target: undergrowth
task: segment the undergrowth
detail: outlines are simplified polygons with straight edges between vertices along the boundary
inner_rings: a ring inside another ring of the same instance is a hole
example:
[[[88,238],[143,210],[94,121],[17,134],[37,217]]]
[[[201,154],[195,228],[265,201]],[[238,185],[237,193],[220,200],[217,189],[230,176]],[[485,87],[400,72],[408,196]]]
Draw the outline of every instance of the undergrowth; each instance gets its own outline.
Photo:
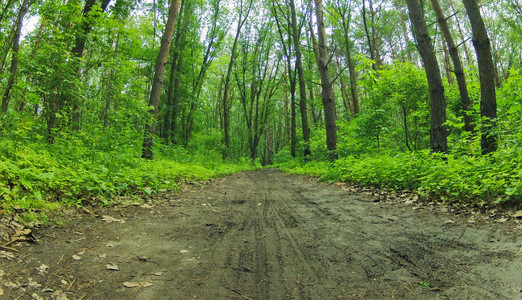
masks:
[[[332,163],[326,161],[305,163],[293,159],[279,164],[280,168],[284,171],[296,174],[317,176],[326,181],[335,182],[348,182],[368,186],[373,186],[395,191],[404,190],[410,190],[434,200],[469,203],[481,206],[494,203],[509,202],[519,207],[522,203],[522,161],[517,152],[500,151],[488,156],[474,156],[433,154],[427,150],[418,152],[404,153],[393,155],[383,155],[349,156],[341,158]]]
[[[247,160],[236,162],[223,162],[219,154],[214,152],[194,153],[181,147],[169,147],[158,145],[155,150],[156,156],[154,160],[145,160],[140,158],[140,146],[131,144],[108,147],[101,149],[77,137],[69,136],[58,140],[51,145],[41,141],[18,141],[12,138],[0,140],[0,215],[17,213],[25,221],[30,222],[34,221],[47,222],[49,213],[61,208],[88,205],[114,205],[120,197],[133,195],[137,198],[151,195],[160,191],[179,190],[181,181],[201,181],[257,167]]]

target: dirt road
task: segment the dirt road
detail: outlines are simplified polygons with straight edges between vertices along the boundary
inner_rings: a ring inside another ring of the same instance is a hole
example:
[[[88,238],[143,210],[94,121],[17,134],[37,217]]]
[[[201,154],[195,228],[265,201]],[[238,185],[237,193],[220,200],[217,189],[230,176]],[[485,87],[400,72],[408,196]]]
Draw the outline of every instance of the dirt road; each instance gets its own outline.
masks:
[[[305,178],[283,174],[275,168],[237,174],[189,189],[182,193],[143,207],[128,206],[103,211],[107,216],[86,215],[64,228],[48,228],[39,232],[39,244],[22,248],[13,260],[0,259],[0,286],[6,299],[310,299],[522,299],[522,270],[520,225],[513,222],[500,223],[470,222],[469,217],[416,205],[410,201],[405,204],[376,202],[372,197]]]

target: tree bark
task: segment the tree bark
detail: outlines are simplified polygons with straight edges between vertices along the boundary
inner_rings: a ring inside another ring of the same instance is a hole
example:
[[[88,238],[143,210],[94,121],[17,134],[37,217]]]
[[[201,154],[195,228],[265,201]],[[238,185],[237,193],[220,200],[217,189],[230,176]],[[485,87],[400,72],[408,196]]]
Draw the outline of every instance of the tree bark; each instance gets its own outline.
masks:
[[[437,17],[438,22],[447,45],[450,57],[453,63],[455,76],[456,76],[458,86],[461,99],[461,103],[463,110],[463,116],[465,124],[464,130],[468,132],[473,132],[472,117],[469,113],[471,112],[471,103],[466,84],[466,80],[463,68],[457,47],[450,32],[447,22],[447,20],[444,16],[438,0],[431,0],[432,5]]]
[[[13,52],[10,69],[10,73],[6,89],[2,98],[2,102],[0,110],[3,115],[7,112],[8,106],[10,100],[11,92],[17,74],[19,61],[19,48],[21,31],[23,23],[23,19],[28,10],[30,4],[30,0],[24,0],[20,8],[19,13],[16,20],[16,27],[14,36],[12,52]]]
[[[152,118],[151,122],[146,124],[145,129],[144,140],[142,150],[142,158],[149,159],[153,159],[153,153],[152,149],[154,142],[153,136],[156,132],[157,122],[156,120],[158,113],[160,99],[169,52],[180,5],[180,0],[172,0],[164,33],[161,42],[160,48],[156,62],[154,78],[151,90],[149,105],[152,106],[150,113]]]
[[[495,69],[492,58],[490,42],[485,25],[481,16],[479,6],[475,0],[463,0],[464,5],[472,27],[472,38],[477,56],[479,71],[481,95],[480,109],[483,120],[481,128],[481,148],[483,154],[487,154],[497,150],[497,136],[492,132],[497,116],[497,109],[495,83]]]
[[[352,56],[352,43],[348,35],[350,31],[349,27],[351,20],[351,10],[346,17],[347,9],[341,7],[341,3],[337,0],[337,7],[338,11],[341,16],[341,23],[343,28],[343,32],[345,43],[345,47],[346,59],[348,64],[350,84],[350,90],[351,98],[352,102],[353,102],[351,106],[353,110],[352,113],[355,117],[359,112],[359,97],[357,85],[356,71],[355,64],[354,60]]]
[[[446,121],[446,103],[444,93],[444,89],[438,64],[431,39],[428,33],[424,16],[419,0],[406,0],[409,12],[410,18],[412,20],[414,35],[417,41],[419,53],[423,61],[430,91],[431,107],[431,117],[430,140],[431,149],[436,152],[447,152],[447,130],[444,124]]]
[[[297,70],[299,82],[299,93],[300,99],[299,103],[301,115],[301,121],[303,134],[304,148],[304,157],[306,161],[311,154],[310,147],[310,130],[308,122],[307,104],[306,85],[301,52],[301,46],[299,40],[300,34],[297,28],[297,19],[295,5],[294,0],[290,0],[291,16],[291,23],[294,47],[296,56],[296,60],[295,64]]]
[[[230,135],[229,131],[230,121],[230,110],[231,106],[229,102],[230,85],[233,66],[236,58],[236,54],[238,41],[242,28],[248,17],[252,7],[253,1],[254,0],[250,0],[248,8],[245,9],[243,0],[240,0],[240,12],[237,25],[236,32],[230,55],[230,60],[228,65],[224,88],[223,97],[223,118],[224,140],[224,144],[225,148],[223,154],[223,158],[227,158],[230,145]]]
[[[322,93],[322,100],[324,108],[326,128],[326,142],[327,148],[330,152],[330,159],[336,159],[337,155],[336,151],[337,147],[337,136],[336,113],[335,100],[334,102],[332,83],[330,78],[329,69],[330,55],[327,46],[327,42],[323,14],[322,0],[314,0],[315,2],[318,33],[319,62],[318,67],[321,79]]]

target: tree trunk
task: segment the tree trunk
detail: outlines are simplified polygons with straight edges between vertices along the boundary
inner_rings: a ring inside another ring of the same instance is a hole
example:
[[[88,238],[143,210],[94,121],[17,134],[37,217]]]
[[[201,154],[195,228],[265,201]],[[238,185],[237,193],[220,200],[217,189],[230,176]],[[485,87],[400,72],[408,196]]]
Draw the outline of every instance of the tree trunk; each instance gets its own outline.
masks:
[[[300,33],[298,31],[297,26],[297,21],[295,5],[294,0],[290,0],[291,16],[291,25],[292,29],[293,41],[296,57],[296,67],[298,75],[299,83],[299,93],[300,99],[299,103],[301,115],[302,129],[303,133],[304,149],[304,155],[306,161],[311,154],[310,147],[310,130],[308,122],[307,103],[306,89],[306,85],[301,52],[301,46],[299,40]]]
[[[492,58],[491,51],[490,41],[488,37],[485,25],[481,16],[479,6],[475,0],[463,0],[472,28],[472,35],[473,43],[477,56],[479,71],[481,94],[480,110],[483,121],[481,129],[482,133],[481,142],[482,153],[487,154],[497,150],[497,136],[492,132],[497,116],[497,110],[495,84],[495,70]]]
[[[322,93],[322,100],[324,108],[326,128],[326,142],[327,148],[330,152],[331,159],[336,159],[337,157],[336,151],[337,147],[336,109],[333,94],[333,89],[328,66],[330,59],[329,50],[328,52],[325,27],[323,17],[323,13],[322,0],[314,0],[315,2],[318,33],[319,63],[318,67],[321,79]]]
[[[164,33],[161,42],[160,48],[156,62],[154,78],[151,90],[151,94],[149,104],[153,108],[149,111],[152,118],[151,123],[146,124],[145,129],[144,140],[142,150],[142,158],[149,159],[153,159],[153,153],[152,149],[154,142],[153,136],[156,132],[157,122],[156,120],[158,113],[160,98],[167,64],[168,56],[174,30],[178,15],[178,11],[180,6],[180,0],[172,0]]]
[[[345,44],[345,48],[346,58],[348,64],[350,84],[350,92],[352,104],[351,103],[353,117],[359,113],[359,96],[357,87],[357,83],[355,63],[352,54],[352,43],[349,37],[351,17],[351,10],[346,17],[347,9],[341,7],[339,0],[337,2],[338,13],[339,12],[341,16],[341,23],[343,28],[343,32]]]
[[[240,14],[239,14],[235,37],[234,40],[231,51],[229,65],[228,63],[227,74],[225,80],[224,90],[223,97],[223,114],[224,144],[225,148],[223,154],[223,158],[227,158],[230,145],[230,135],[229,131],[230,119],[230,110],[231,106],[229,102],[230,85],[233,66],[236,58],[236,54],[238,41],[242,28],[248,17],[252,7],[253,2],[254,1],[250,0],[248,8],[245,10],[243,0],[241,0]]]
[[[7,85],[6,89],[3,96],[0,110],[2,114],[5,114],[7,111],[12,89],[14,83],[18,68],[19,60],[18,53],[19,55],[19,47],[21,31],[24,17],[28,10],[30,4],[30,0],[24,0],[20,8],[18,16],[16,20],[16,27],[14,36],[13,47],[12,49],[13,53],[11,62],[9,79]]]
[[[430,143],[432,150],[436,152],[447,152],[447,131],[444,124],[446,121],[446,103],[444,93],[444,89],[439,68],[431,39],[428,33],[424,16],[419,0],[407,0],[407,2],[410,18],[412,20],[414,35],[417,41],[419,53],[423,61],[430,91],[431,107],[431,116]]]
[[[445,40],[448,47],[449,54],[453,63],[455,76],[456,76],[458,86],[463,110],[463,116],[465,124],[464,130],[468,132],[473,132],[472,117],[469,113],[471,112],[471,101],[467,89],[465,76],[462,64],[459,56],[458,49],[455,43],[448,27],[447,20],[444,16],[441,8],[439,4],[438,0],[431,0],[432,5],[437,16],[438,22]]]

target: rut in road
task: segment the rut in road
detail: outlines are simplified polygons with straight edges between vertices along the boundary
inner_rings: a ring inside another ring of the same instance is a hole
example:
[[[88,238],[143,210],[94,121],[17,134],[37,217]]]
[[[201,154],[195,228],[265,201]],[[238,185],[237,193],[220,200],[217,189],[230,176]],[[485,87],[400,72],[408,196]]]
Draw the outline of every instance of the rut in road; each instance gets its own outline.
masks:
[[[98,219],[86,217],[75,226],[42,230],[40,244],[23,249],[17,259],[1,266],[8,281],[22,284],[22,288],[2,287],[8,299],[27,298],[34,293],[50,299],[59,299],[48,290],[59,291],[71,299],[445,299],[513,299],[521,296],[522,284],[520,251],[522,244],[520,229],[515,223],[495,224],[481,222],[469,223],[466,217],[437,211],[430,207],[380,203],[367,196],[306,178],[284,174],[275,168],[245,172],[216,180],[155,203],[154,209],[123,207],[113,210],[125,223],[104,224]],[[38,288],[23,287],[23,279],[28,278],[42,286]],[[124,287],[123,282],[152,283],[152,286]],[[105,270],[106,263],[117,264],[119,271]],[[44,275],[36,269],[43,263],[50,267]],[[80,251],[82,255],[79,261],[68,258]]]

